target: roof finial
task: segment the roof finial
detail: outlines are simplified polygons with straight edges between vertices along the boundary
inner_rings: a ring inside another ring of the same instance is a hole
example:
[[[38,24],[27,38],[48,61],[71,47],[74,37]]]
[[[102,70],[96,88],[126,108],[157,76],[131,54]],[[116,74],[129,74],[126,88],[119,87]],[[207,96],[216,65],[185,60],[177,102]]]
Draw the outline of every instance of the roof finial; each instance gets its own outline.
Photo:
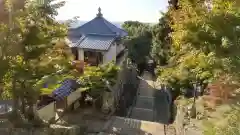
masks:
[[[102,17],[101,8],[99,6],[98,11],[97,17]]]

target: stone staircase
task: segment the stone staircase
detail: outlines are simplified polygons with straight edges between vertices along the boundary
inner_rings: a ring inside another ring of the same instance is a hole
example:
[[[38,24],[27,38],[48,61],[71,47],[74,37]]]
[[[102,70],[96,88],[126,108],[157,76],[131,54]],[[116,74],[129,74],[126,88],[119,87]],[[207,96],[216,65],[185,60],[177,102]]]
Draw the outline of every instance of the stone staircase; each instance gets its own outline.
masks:
[[[105,126],[103,131],[98,135],[165,135],[164,132],[164,124],[158,123],[159,122],[154,122],[155,120],[155,104],[154,106],[155,101],[154,92],[156,91],[154,88],[154,83],[151,78],[150,74],[145,72],[141,79],[139,86],[138,94],[135,105],[132,109],[130,116],[129,115],[130,118],[114,116],[111,119]]]
[[[132,111],[132,113],[131,118],[136,119],[147,121],[154,121],[154,111],[150,109],[136,108],[135,106]]]
[[[161,124],[153,122],[148,121],[140,120],[129,118],[115,116],[111,118],[111,120],[105,126],[103,132],[99,133],[99,135],[137,135],[164,135],[164,126]]]

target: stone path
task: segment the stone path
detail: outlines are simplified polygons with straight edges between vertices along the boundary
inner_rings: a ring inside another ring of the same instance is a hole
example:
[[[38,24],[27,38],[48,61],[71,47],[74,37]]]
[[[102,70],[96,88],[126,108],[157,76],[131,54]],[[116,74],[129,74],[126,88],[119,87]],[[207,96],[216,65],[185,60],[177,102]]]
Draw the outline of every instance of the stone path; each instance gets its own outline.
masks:
[[[164,135],[164,124],[162,123],[166,123],[168,118],[168,108],[166,100],[166,96],[164,92],[155,89],[154,82],[152,79],[152,77],[149,72],[144,72],[139,85],[138,96],[136,101],[136,105],[133,107],[132,112],[130,116],[130,118],[118,117],[116,116],[112,117],[110,121],[105,125],[104,129],[105,130],[99,134],[101,135],[110,135],[114,134],[121,135]]]
[[[98,135],[164,135],[164,129],[163,125],[158,123],[147,121],[139,120],[135,119],[127,118],[122,117],[114,116],[109,122],[106,126],[103,132],[102,132]]]
[[[168,103],[167,100],[167,93],[161,90],[156,89],[156,85],[152,78],[151,74],[148,72],[144,72],[142,79],[140,82],[139,87],[139,94],[136,103],[135,108],[134,106],[133,111],[131,117],[132,118],[137,119],[150,121],[154,122],[158,122],[164,124],[168,124],[168,120],[170,116]]]
[[[151,76],[148,72],[144,72],[143,77],[142,75],[141,80],[139,85],[138,96],[136,102],[136,104],[132,111],[130,118],[142,120],[149,121],[154,121],[154,91],[155,91],[154,87],[154,83]]]

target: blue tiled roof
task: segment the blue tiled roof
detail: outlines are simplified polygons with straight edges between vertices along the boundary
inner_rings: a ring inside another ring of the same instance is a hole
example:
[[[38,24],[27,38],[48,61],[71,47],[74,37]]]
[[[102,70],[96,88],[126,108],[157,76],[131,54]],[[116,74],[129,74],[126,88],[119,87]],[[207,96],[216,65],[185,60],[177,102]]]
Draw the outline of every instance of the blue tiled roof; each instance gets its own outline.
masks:
[[[85,49],[102,50],[108,50],[111,45],[115,39],[117,37],[114,35],[104,35],[106,36],[93,34],[89,34],[85,36],[82,36],[80,40],[75,44],[71,47],[76,47]]]
[[[71,92],[72,92],[78,88],[78,85],[76,81],[71,79],[65,79],[67,80],[63,81],[61,86],[52,92],[54,96],[53,98],[56,100],[60,100],[65,99],[63,98],[71,94]]]
[[[68,39],[73,43],[69,46],[72,47],[77,47],[85,49],[104,50],[108,50],[113,41],[117,38],[127,36],[127,32],[120,28],[119,28],[108,21],[103,17],[101,13],[101,9],[99,7],[99,12],[96,17],[92,20],[79,27],[70,29],[69,28]]]
[[[92,20],[79,27],[75,28],[73,28],[69,29],[69,36],[72,37],[80,37],[82,35],[92,34],[107,35],[115,35],[121,37],[127,36],[127,32],[120,28],[119,28],[105,19],[105,18],[101,16],[97,16]]]

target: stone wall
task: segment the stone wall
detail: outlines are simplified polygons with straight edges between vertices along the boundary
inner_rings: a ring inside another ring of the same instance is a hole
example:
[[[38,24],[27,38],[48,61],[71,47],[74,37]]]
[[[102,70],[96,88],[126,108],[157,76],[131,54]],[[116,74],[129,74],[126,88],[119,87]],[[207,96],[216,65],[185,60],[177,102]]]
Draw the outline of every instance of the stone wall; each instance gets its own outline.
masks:
[[[184,132],[184,120],[186,112],[185,108],[186,109],[184,106],[179,106],[181,105],[177,106],[177,113],[175,119],[175,123],[176,135],[185,135]]]
[[[191,104],[185,105],[187,104],[181,105],[183,104],[178,104],[177,109],[177,113],[175,121],[175,125],[176,135],[203,135],[203,133],[200,125],[199,124],[199,120],[197,119],[191,119],[190,116],[190,111],[192,106]]]
[[[67,127],[56,125],[52,125],[48,128],[38,129],[23,129],[17,128],[19,129],[9,128],[4,128],[0,129],[0,135],[79,135],[81,132],[80,128],[77,126],[73,126]]]

